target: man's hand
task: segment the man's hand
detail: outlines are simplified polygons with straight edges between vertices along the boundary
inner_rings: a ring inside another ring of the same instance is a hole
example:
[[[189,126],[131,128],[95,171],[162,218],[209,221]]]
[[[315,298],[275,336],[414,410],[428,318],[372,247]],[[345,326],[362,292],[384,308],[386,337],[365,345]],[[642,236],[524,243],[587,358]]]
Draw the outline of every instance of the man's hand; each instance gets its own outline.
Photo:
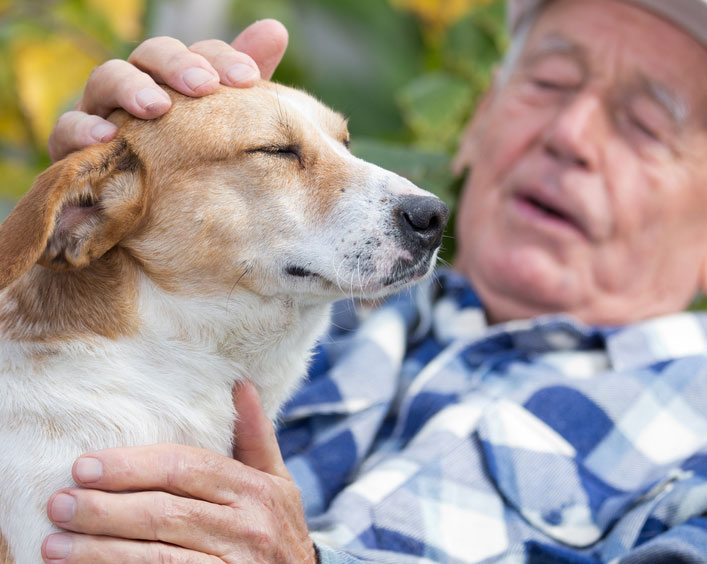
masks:
[[[260,78],[269,79],[282,58],[288,42],[288,34],[283,25],[275,20],[268,19],[256,22],[247,28],[230,44],[217,40],[201,41],[188,47],[172,37],[159,37],[146,40],[135,49],[127,61],[111,60],[95,68],[88,80],[83,95],[73,109],[60,117],[50,137],[48,148],[52,161],[59,160],[71,152],[98,142],[107,142],[115,136],[116,127],[106,119],[114,109],[122,108],[134,116],[150,119],[163,115],[171,105],[171,99],[157,84],[165,84],[188,96],[202,96],[212,93],[220,83],[237,87],[250,87]]]
[[[305,523],[299,493],[282,460],[272,424],[262,410],[255,389],[249,383],[238,389],[235,398],[239,419],[234,460],[204,450],[177,445],[163,445],[105,450],[85,455],[77,460],[73,469],[74,480],[84,488],[71,488],[55,493],[48,504],[48,515],[56,525],[73,532],[50,535],[42,545],[42,554],[46,563],[114,563],[118,562],[231,563],[315,564],[316,554]]]

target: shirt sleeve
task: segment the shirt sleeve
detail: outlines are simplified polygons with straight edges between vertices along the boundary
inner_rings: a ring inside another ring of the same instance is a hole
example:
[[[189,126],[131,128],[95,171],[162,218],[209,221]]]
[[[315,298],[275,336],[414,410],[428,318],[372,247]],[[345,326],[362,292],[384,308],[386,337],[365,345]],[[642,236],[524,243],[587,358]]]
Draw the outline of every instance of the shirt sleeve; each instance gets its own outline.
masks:
[[[347,552],[338,550],[321,543],[315,544],[318,554],[319,560],[319,564],[413,564],[432,563],[429,559],[421,559],[396,552],[375,550],[368,550],[358,553]]]

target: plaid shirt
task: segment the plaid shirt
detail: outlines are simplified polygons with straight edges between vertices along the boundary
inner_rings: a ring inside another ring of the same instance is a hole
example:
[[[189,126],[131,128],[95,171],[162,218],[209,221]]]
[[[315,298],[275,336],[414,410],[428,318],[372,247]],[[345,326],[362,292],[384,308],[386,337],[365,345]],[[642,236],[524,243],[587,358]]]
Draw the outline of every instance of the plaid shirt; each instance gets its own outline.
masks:
[[[686,313],[619,328],[588,327],[560,314],[487,327],[480,302],[463,278],[449,271],[376,309],[359,323],[350,305],[337,305],[332,332],[319,345],[308,384],[291,400],[283,416],[279,439],[290,471],[301,489],[311,530],[323,564],[373,562],[406,563],[656,563],[707,562],[707,315]]]

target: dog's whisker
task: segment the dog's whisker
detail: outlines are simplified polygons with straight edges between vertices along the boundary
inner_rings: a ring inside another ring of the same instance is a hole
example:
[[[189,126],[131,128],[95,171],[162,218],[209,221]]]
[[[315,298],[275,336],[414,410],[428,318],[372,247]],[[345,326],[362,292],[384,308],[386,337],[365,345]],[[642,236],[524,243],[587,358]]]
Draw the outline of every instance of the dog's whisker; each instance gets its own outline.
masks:
[[[345,297],[346,293],[343,288],[341,282],[340,269],[343,264],[343,259],[338,269],[335,262],[335,257],[332,257],[332,266],[334,271],[336,283],[341,294]]]
[[[361,262],[360,256],[358,257],[357,258],[357,272],[359,284],[359,288],[362,293],[365,286],[364,286],[361,274],[361,266],[360,262]]]
[[[245,276],[251,272],[253,266],[249,264],[245,264],[243,270],[232,286],[229,292],[226,302],[226,310],[229,314],[229,306],[232,294],[240,282],[243,278]]]

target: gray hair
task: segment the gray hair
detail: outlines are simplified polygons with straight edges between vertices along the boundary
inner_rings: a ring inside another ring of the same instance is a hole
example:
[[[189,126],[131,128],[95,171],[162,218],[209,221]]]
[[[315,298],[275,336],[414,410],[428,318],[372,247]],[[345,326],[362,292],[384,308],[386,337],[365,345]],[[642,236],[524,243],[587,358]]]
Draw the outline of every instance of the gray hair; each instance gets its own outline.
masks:
[[[542,8],[546,7],[552,0],[547,0],[543,2],[538,2],[530,9],[523,13],[521,18],[514,23],[514,27],[511,31],[511,42],[504,56],[500,66],[496,85],[502,88],[506,84],[519,60],[531,31]]]

